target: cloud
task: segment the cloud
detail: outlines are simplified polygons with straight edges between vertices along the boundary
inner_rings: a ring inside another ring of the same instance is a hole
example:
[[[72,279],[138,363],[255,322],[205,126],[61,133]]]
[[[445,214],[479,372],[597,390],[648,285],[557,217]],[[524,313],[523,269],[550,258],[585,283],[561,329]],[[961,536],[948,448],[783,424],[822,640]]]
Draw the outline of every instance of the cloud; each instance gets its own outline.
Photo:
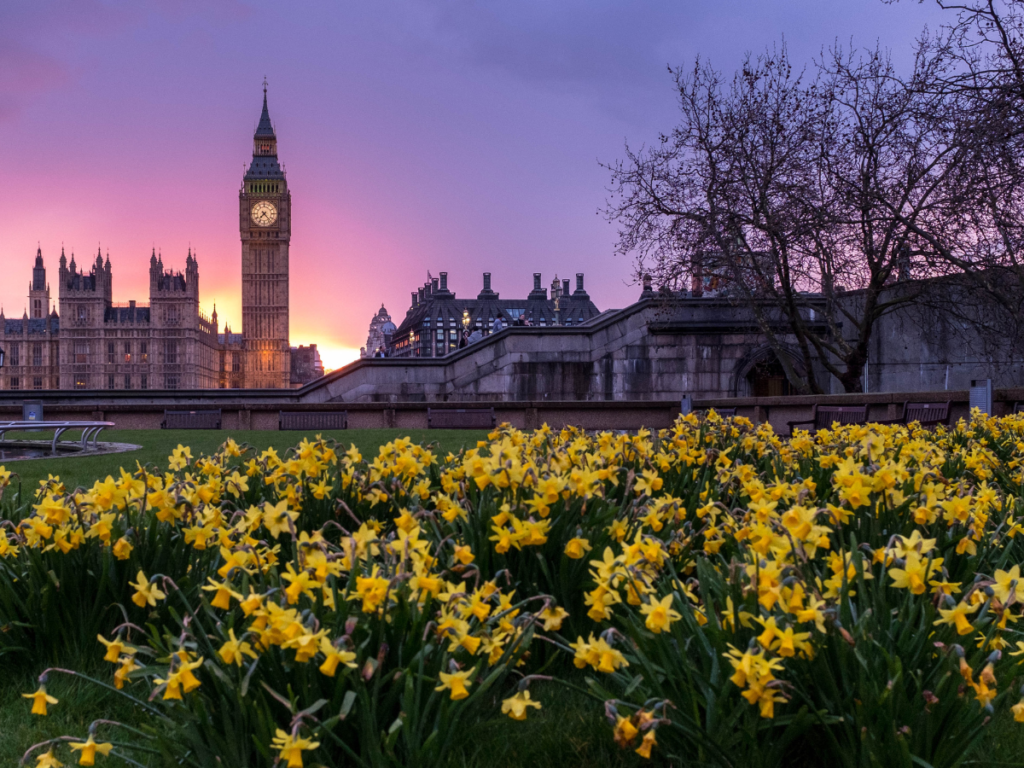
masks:
[[[583,96],[620,118],[623,110],[655,110],[670,97],[672,86],[666,71],[668,66],[690,66],[698,53],[726,72],[738,67],[744,51],[759,51],[786,35],[792,51],[808,59],[835,38],[837,26],[855,37],[858,45],[872,45],[879,36],[909,52],[908,44],[927,20],[937,18],[935,10],[887,6],[879,0],[847,0],[825,4],[819,0],[723,0],[687,2],[680,0],[516,0],[512,2],[489,2],[485,0],[409,0],[413,15],[430,20],[420,33],[426,46],[441,46],[474,66],[503,72],[514,78],[568,95]]]
[[[617,102],[624,96],[663,96],[667,85],[665,70],[680,35],[686,30],[688,12],[682,4],[658,2],[625,3],[608,0],[523,0],[513,3],[475,2],[471,0],[419,0],[420,8],[426,8],[432,24],[424,33],[432,38],[428,43],[444,47],[477,67],[501,71],[517,79],[566,93],[585,95],[607,105]]]

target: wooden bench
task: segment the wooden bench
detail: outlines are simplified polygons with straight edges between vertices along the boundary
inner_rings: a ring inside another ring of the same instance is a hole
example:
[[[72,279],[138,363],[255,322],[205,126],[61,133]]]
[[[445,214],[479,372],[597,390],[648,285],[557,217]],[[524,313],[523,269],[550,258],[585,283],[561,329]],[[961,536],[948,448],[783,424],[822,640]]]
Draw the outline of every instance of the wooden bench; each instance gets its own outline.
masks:
[[[867,420],[867,405],[850,406],[820,405],[814,404],[810,419],[790,421],[788,423],[790,433],[792,433],[795,426],[808,424],[813,425],[814,430],[829,429],[835,421],[842,425],[857,424],[865,424]]]
[[[198,429],[221,430],[221,409],[210,410],[191,410],[187,411],[165,410],[163,420],[161,424],[161,429]]]
[[[948,424],[952,403],[947,401],[943,403],[918,403],[904,402],[902,415],[896,419],[880,420],[876,423],[885,424],[906,424],[917,422],[924,426],[934,426],[940,424]]]
[[[347,430],[347,411],[279,411],[279,430],[301,430],[305,431],[326,430]]]
[[[496,418],[494,408],[447,408],[443,409],[427,408],[428,429],[493,429],[496,425]]]

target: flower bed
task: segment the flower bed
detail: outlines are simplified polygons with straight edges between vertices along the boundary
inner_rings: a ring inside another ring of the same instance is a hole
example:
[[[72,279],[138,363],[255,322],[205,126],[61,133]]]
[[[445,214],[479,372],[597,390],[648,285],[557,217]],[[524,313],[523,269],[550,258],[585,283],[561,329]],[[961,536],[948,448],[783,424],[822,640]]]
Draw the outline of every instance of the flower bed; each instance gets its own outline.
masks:
[[[784,439],[741,418],[725,419],[685,416],[658,436],[499,428],[473,450],[443,458],[404,439],[386,444],[372,460],[325,441],[304,442],[282,457],[271,449],[258,455],[230,440],[213,456],[196,456],[179,445],[164,468],[142,467],[73,491],[51,477],[25,509],[6,498],[0,538],[0,664],[51,665],[26,697],[40,716],[57,703],[45,690],[50,676],[81,674],[58,665],[85,652],[109,661],[110,674],[93,684],[111,687],[139,707],[141,726],[98,719],[85,734],[56,734],[25,757],[45,767],[73,757],[85,766],[108,757],[139,765],[153,753],[180,765],[387,765],[442,765],[468,727],[490,716],[543,717],[543,703],[586,671],[587,691],[608,716],[610,738],[641,755],[727,766],[817,765],[958,765],[1000,706],[1024,722],[1020,683],[1024,642],[1016,628],[1024,593],[1020,578],[1024,417],[983,418],[950,430],[858,425]],[[11,476],[0,467],[0,489]]]

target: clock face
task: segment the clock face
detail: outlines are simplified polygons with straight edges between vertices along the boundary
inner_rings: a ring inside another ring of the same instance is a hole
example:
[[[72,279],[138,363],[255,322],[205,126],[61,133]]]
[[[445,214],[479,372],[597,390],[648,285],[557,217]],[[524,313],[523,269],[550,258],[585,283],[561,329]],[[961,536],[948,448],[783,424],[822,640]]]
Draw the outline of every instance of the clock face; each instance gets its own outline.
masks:
[[[266,227],[271,225],[277,220],[277,210],[273,204],[267,201],[259,201],[252,206],[251,213],[252,220],[257,226]]]

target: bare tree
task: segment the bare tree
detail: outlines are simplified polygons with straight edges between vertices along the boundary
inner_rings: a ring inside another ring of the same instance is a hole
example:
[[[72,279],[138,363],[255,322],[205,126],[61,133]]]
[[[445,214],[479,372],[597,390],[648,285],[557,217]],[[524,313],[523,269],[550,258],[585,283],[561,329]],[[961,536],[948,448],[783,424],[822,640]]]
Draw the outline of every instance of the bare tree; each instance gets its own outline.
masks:
[[[749,307],[791,381],[800,391],[822,392],[826,383],[816,380],[814,369],[820,365],[848,391],[860,391],[871,335],[882,316],[917,299],[911,283],[892,291],[889,286],[911,275],[937,275],[957,270],[950,254],[959,253],[971,227],[963,209],[964,197],[977,191],[964,181],[964,163],[971,151],[963,136],[962,103],[947,90],[928,86],[945,75],[946,60],[922,45],[910,77],[901,78],[881,51],[861,53],[835,48],[816,63],[812,74],[793,72],[784,48],[748,60],[730,82],[699,59],[691,72],[673,70],[680,106],[680,123],[655,146],[626,151],[625,159],[610,166],[613,187],[606,214],[619,225],[619,251],[635,256],[637,273],[651,272],[663,283],[684,287],[714,276],[734,300]]]
[[[964,209],[970,216],[968,235],[962,238],[961,247],[946,255],[947,262],[959,276],[961,301],[949,305],[949,311],[1003,339],[1013,347],[1024,348],[1024,3],[1019,0],[968,0],[964,2],[937,1],[938,6],[950,12],[950,20],[936,35],[920,37],[918,55],[939,63],[933,80],[916,84],[919,88],[959,101],[964,127],[960,136],[969,150],[958,177],[951,179],[959,188],[955,195],[969,200]]]

